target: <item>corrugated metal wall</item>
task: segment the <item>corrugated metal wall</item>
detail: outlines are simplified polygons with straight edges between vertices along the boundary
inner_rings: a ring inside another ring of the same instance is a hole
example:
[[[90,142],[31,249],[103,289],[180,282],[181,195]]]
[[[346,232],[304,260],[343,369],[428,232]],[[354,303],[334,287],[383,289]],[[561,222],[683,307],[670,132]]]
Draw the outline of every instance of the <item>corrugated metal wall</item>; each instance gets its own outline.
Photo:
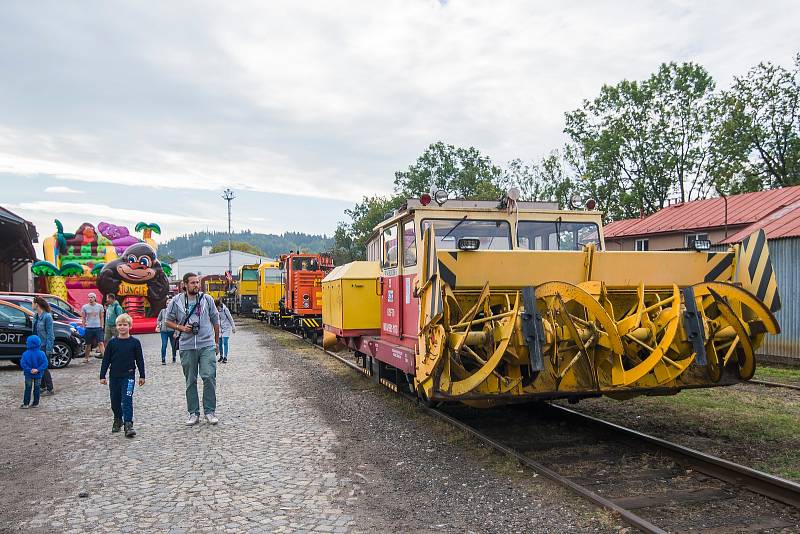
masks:
[[[781,327],[781,333],[776,336],[766,335],[764,343],[757,352],[760,354],[775,356],[782,358],[791,358],[793,363],[800,364],[800,304],[797,299],[800,289],[800,270],[798,266],[800,259],[800,238],[786,238],[768,241],[770,257],[776,277],[782,304],[782,309],[776,313],[776,317]]]

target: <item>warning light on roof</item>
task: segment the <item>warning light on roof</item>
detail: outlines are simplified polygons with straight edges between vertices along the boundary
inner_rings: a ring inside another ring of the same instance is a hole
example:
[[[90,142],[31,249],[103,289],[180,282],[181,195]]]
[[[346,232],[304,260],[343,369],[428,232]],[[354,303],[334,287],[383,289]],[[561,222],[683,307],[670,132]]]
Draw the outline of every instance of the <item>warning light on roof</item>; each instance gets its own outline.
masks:
[[[595,209],[597,205],[597,203],[595,199],[589,198],[586,202],[586,209],[591,211]]]
[[[431,202],[432,198],[430,194],[426,193],[423,193],[420,198],[420,202],[423,206],[427,206]]]

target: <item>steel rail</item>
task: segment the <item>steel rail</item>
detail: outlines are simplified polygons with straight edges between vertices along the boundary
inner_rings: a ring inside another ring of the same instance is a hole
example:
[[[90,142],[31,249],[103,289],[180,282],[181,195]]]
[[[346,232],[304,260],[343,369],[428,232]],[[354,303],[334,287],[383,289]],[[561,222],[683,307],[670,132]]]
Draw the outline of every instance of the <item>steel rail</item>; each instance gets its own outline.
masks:
[[[585,414],[559,405],[548,404],[553,409],[596,426],[619,433],[647,443],[665,451],[675,458],[686,460],[695,470],[737,486],[743,487],[752,491],[796,508],[800,508],[800,484],[783,478],[772,475],[687,447]]]
[[[747,382],[762,385],[769,387],[776,387],[792,389],[796,390],[800,390],[800,385],[789,384],[767,381],[759,380],[755,379],[751,379]]]
[[[483,433],[434,408],[429,407],[410,395],[397,393],[402,397],[416,404],[427,413],[459,429],[494,449],[516,460],[521,464],[557,483],[567,488],[578,495],[602,508],[617,513],[624,522],[648,534],[668,534],[667,532],[639,516],[581,485],[559,474],[546,466],[495,440]],[[327,350],[292,332],[287,332],[357,371],[362,372],[361,367],[337,354]]]
[[[738,487],[744,488],[793,507],[800,508],[800,484],[744,466],[625,427],[558,405],[547,403],[551,409],[595,426],[645,442],[664,451],[674,458],[684,460],[698,471]],[[489,446],[516,460],[521,464],[563,486],[600,507],[618,514],[622,520],[644,532],[661,534],[666,532],[643,518],[554,471],[546,466],[503,444],[445,413],[427,406],[411,395],[400,393],[403,398],[415,403],[427,413],[463,431]],[[285,331],[361,373],[362,368],[349,360],[291,332]]]

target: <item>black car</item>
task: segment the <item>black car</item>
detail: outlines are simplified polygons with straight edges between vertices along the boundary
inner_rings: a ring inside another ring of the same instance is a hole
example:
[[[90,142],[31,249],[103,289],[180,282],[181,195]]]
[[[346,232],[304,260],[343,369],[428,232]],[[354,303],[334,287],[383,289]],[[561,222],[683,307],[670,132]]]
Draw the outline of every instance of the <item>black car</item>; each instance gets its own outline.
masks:
[[[27,310],[10,302],[0,300],[0,360],[10,360],[19,365],[22,354],[26,348],[26,339],[32,332],[33,314]],[[84,341],[77,335],[77,331],[69,325],[54,321],[53,326],[55,337],[54,352],[50,357],[50,367],[56,369],[66,367],[74,356],[81,354],[84,350]]]
[[[73,313],[50,302],[51,313],[54,320],[65,324],[74,323],[80,324],[82,320],[80,316]],[[4,295],[0,295],[0,300],[11,303],[24,308],[29,311],[33,312],[32,306],[34,297],[32,296]]]

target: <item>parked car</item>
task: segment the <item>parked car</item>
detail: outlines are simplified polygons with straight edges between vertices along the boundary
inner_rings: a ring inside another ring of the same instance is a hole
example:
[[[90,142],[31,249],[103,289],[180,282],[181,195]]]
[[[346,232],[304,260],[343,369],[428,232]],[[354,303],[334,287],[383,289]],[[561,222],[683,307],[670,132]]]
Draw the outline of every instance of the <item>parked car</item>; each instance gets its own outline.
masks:
[[[26,350],[26,338],[32,334],[33,320],[33,313],[25,308],[8,301],[0,300],[0,360],[10,360],[19,366],[22,353]],[[54,321],[53,326],[55,336],[54,353],[50,355],[50,367],[56,369],[67,367],[73,357],[80,354],[84,351],[84,340],[77,335],[76,329],[66,324]]]
[[[80,318],[80,311],[76,309],[66,301],[54,295],[45,293],[35,293],[13,292],[0,292],[0,299],[4,299],[8,296],[15,296],[30,297],[31,299],[36,296],[41,296],[52,306],[56,306]]]
[[[65,324],[76,323],[80,324],[82,320],[80,316],[73,313],[55,304],[48,302],[51,306],[51,310],[54,321],[65,323]],[[34,297],[32,296],[16,295],[0,295],[0,299],[17,305],[26,309],[26,310],[33,311],[32,305]]]

